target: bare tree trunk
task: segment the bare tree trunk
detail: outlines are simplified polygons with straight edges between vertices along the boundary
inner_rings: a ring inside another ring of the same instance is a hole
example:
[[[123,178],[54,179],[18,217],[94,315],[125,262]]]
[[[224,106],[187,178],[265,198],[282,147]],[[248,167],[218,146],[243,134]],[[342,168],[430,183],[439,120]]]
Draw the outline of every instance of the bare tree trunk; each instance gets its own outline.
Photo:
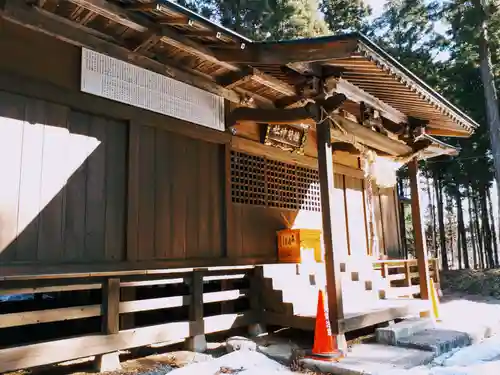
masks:
[[[471,241],[472,250],[473,254],[473,259],[474,269],[478,269],[477,241],[476,243],[475,233],[475,229],[474,231],[475,226],[472,211],[472,194],[470,188],[468,190],[468,202],[469,224],[469,229]]]
[[[479,208],[477,196],[474,196],[473,199],[474,210],[475,226],[477,240],[478,246],[478,252],[480,264],[480,268],[486,268],[484,254],[484,249],[483,238],[480,224],[479,215]]]
[[[450,247],[449,245],[450,253],[450,259],[452,267],[452,270],[455,264],[455,251],[454,253],[455,245],[455,238],[454,234],[453,217],[452,208],[453,206],[451,197],[448,195],[446,195],[446,210],[448,222],[449,237]]]
[[[435,176],[434,181],[434,186],[437,199],[438,222],[439,226],[441,255],[442,267],[443,270],[449,270],[447,251],[446,250],[446,240],[444,220],[443,195],[442,185],[440,181],[439,176]]]
[[[489,41],[488,29],[489,11],[489,1],[485,0],[475,0],[476,7],[480,10],[481,18],[481,22],[479,42],[479,54],[481,62],[480,65],[481,77],[483,85],[486,104],[488,125],[489,127],[491,150],[493,157],[497,186],[497,190],[499,203],[498,207],[500,216],[500,118],[498,106],[498,98],[494,78]]]
[[[399,207],[400,213],[400,230],[402,238],[402,247],[403,245],[402,254],[400,253],[404,259],[408,259],[408,248],[406,234],[405,210],[405,209],[403,201],[400,201]],[[399,197],[404,197],[404,192],[403,183],[402,178],[398,179],[398,183]]]
[[[491,227],[492,241],[494,256],[495,262],[495,266],[499,267],[499,256],[498,252],[497,233],[495,223],[491,193],[490,189],[487,189],[487,193],[488,209],[490,215]]]
[[[458,247],[458,251],[459,255],[462,251],[463,264],[466,269],[470,269],[469,258],[465,228],[463,213],[462,198],[459,190],[457,187],[457,193],[456,197],[457,201],[457,218],[458,234],[460,241],[461,249]]]
[[[437,257],[438,248],[437,244],[436,225],[435,220],[435,216],[433,200],[433,196],[430,183],[429,181],[429,177],[426,178],[429,206],[430,214],[431,218],[431,222],[429,226],[431,231],[431,240],[433,252],[434,256]]]
[[[487,257],[488,263],[488,268],[493,268],[495,264],[494,261],[492,242],[492,238],[491,229],[489,222],[487,204],[486,197],[486,193],[487,187],[481,189],[480,198],[481,209],[481,213],[485,243],[485,249]]]

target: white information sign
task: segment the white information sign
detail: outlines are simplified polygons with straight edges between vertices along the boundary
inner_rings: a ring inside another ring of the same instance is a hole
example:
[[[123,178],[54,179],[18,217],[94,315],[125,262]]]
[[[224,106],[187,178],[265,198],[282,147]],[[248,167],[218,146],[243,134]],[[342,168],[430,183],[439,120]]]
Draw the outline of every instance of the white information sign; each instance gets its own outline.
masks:
[[[224,98],[156,73],[82,47],[81,86],[81,91],[98,96],[176,118],[221,131],[225,131],[224,120]]]

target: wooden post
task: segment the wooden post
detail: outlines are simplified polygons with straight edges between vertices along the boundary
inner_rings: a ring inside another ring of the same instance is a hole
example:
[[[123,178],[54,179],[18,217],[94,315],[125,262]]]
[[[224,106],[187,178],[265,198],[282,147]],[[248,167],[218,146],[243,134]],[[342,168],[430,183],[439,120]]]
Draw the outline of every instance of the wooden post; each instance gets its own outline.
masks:
[[[203,270],[194,270],[192,276],[191,282],[190,284],[191,300],[189,316],[190,324],[190,336],[187,340],[187,345],[189,350],[197,352],[203,352],[207,349],[207,345],[204,332],[203,289]]]
[[[383,278],[387,278],[388,274],[388,264],[384,262],[382,262],[381,265],[381,275]]]
[[[119,316],[120,294],[120,282],[119,278],[109,278],[104,281],[102,291],[102,333],[110,335],[119,333]],[[117,370],[121,368],[119,358],[118,352],[112,352],[96,356],[96,363],[97,367],[100,372],[113,371]]]
[[[248,274],[250,278],[250,307],[252,311],[254,323],[250,325],[248,329],[250,336],[258,336],[265,333],[265,328],[262,322],[262,312],[261,293],[263,289],[262,287],[263,271],[262,266],[255,266],[252,271]]]
[[[320,187],[324,245],[325,255],[326,281],[326,288],[330,320],[332,331],[335,334],[343,334],[341,327],[339,323],[344,318],[342,297],[340,265],[335,260],[332,227],[334,206],[333,205],[334,179],[333,162],[333,158],[331,142],[331,136],[330,121],[327,120],[317,124],[317,138],[318,160]],[[338,340],[340,342],[345,340]]]
[[[409,261],[407,260],[406,259],[404,267],[405,277],[405,283],[407,287],[411,287],[412,285],[411,269],[411,265]]]
[[[421,299],[426,300],[430,298],[429,266],[426,245],[424,238],[420,209],[418,171],[418,161],[415,157],[409,164],[408,167],[410,180],[411,198],[411,207],[416,255],[420,282],[420,293]]]

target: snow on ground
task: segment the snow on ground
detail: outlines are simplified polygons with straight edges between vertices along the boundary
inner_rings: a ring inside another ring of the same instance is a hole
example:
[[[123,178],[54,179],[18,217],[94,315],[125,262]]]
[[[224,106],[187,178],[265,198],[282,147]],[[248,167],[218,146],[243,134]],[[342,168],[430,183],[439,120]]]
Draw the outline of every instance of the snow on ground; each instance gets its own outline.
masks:
[[[205,374],[209,375],[226,374],[257,375],[268,374],[275,374],[279,373],[280,375],[295,374],[288,368],[269,358],[265,355],[254,351],[243,350],[233,352],[218,358],[211,361],[198,363],[171,371],[168,375],[182,375]]]
[[[492,336],[480,342],[464,348],[457,349],[434,359],[429,365],[416,367],[408,370],[395,369],[391,371],[385,371],[383,375],[500,375],[500,301],[496,299],[464,296],[458,296],[453,300],[442,304],[441,308],[442,316],[448,326],[468,332],[487,326],[493,327]]]

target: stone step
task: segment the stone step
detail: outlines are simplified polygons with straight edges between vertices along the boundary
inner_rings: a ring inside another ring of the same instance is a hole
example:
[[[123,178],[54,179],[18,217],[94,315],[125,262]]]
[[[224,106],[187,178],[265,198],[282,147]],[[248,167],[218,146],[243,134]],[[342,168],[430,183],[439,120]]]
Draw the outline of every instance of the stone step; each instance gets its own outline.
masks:
[[[412,319],[407,319],[395,324],[392,324],[387,327],[381,327],[376,330],[376,339],[378,343],[389,345],[396,345],[402,338],[406,338],[416,333],[424,330],[429,329],[435,328],[436,325],[433,319],[427,318],[410,318]]]
[[[396,345],[400,347],[423,350],[426,351],[433,352],[436,357],[451,351],[456,348],[459,348],[471,345],[472,341],[470,336],[465,332],[439,328],[432,328],[423,330],[406,337],[404,337],[398,340]]]

